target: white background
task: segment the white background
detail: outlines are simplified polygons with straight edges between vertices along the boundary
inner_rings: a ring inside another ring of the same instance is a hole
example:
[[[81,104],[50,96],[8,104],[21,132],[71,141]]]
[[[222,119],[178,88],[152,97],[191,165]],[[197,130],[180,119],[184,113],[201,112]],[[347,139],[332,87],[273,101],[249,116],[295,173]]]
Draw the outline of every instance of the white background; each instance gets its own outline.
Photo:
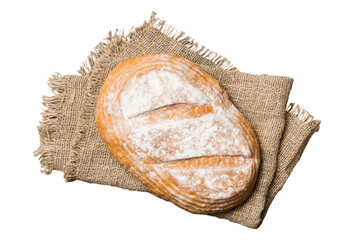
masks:
[[[87,1],[1,1],[0,6],[1,131],[0,204],[0,239],[315,239],[360,239],[359,177],[360,161],[359,153],[360,27],[360,8],[355,1],[194,1],[119,1],[102,1],[97,2]],[[133,25],[137,26],[149,18],[151,11],[156,11],[159,17],[180,30],[184,30],[202,44],[228,58],[243,72],[291,76],[295,79],[289,102],[297,102],[322,121],[321,130],[313,136],[300,161],[283,189],[275,199],[262,226],[256,230],[212,217],[191,214],[148,194],[81,182],[65,183],[61,172],[55,172],[49,176],[40,173],[40,163],[31,153],[40,145],[36,127],[41,117],[42,95],[51,95],[47,82],[48,77],[56,72],[63,74],[74,74],[95,45],[106,36],[108,31],[118,28],[128,31]]]

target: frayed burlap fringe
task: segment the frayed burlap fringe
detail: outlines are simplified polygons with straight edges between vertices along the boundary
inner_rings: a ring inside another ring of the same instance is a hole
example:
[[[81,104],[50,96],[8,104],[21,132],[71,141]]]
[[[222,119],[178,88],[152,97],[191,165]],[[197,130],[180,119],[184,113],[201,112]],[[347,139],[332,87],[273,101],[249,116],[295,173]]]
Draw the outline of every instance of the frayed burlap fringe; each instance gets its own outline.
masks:
[[[50,78],[49,77],[48,84],[54,94],[53,96],[43,96],[43,104],[46,108],[42,113],[42,121],[40,121],[40,125],[38,126],[38,130],[40,137],[40,147],[34,152],[34,156],[39,156],[40,162],[42,169],[42,173],[50,174],[54,168],[53,162],[56,157],[56,149],[55,145],[54,138],[56,138],[58,127],[58,119],[59,111],[65,92],[66,84],[63,77],[58,73],[57,73]]]
[[[305,123],[309,123],[313,121],[314,119],[314,117],[307,111],[301,107],[297,104],[293,103],[290,103],[287,110],[288,112],[293,114],[300,120],[304,121]]]
[[[156,18],[156,13],[152,12],[151,16],[149,21],[145,21],[141,26],[132,28],[127,36],[125,36],[124,32],[116,29],[114,33],[110,31],[104,42],[100,42],[89,55],[86,60],[83,64],[78,71],[81,75],[86,76],[90,75],[94,66],[98,59],[106,53],[112,56],[117,56],[121,51],[121,46],[125,43],[130,42],[134,38],[136,38],[137,34],[145,28],[150,26],[155,28],[172,39],[180,43],[184,46],[193,51],[200,56],[205,58],[212,62],[216,67],[220,67],[225,70],[236,70],[236,67],[233,66],[229,60],[223,57],[217,53],[209,49],[202,45],[199,45],[194,39],[189,36],[183,31],[179,31],[174,27],[166,23],[166,21]]]
[[[43,99],[43,105],[47,108],[42,112],[43,118],[38,129],[40,137],[40,147],[33,154],[40,157],[40,161],[43,168],[43,172],[49,174],[53,170],[65,171],[65,167],[70,155],[70,147],[72,143],[76,126],[79,119],[79,114],[85,91],[85,87],[88,78],[80,76],[56,74],[49,79],[49,85],[54,95],[50,97],[44,96]]]
[[[221,68],[225,70],[236,70],[236,68],[231,64],[229,60],[221,56],[217,53],[209,49],[202,45],[200,45],[192,38],[184,33],[186,32],[176,30],[173,26],[166,24],[166,21],[158,19],[155,12],[153,12],[150,19],[149,23],[150,25],[174,40],[175,40],[196,53],[196,54],[209,60],[216,66]]]

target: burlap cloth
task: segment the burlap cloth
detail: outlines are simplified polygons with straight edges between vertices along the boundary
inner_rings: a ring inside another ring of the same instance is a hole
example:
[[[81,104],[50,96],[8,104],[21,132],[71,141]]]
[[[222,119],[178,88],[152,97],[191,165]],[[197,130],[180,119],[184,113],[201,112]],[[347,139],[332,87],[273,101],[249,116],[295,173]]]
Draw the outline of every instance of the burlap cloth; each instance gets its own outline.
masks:
[[[44,97],[44,104],[47,108],[43,114],[43,120],[40,124],[39,129],[41,144],[35,155],[40,155],[41,164],[45,173],[49,173],[53,170],[63,171],[66,181],[79,180],[89,182],[115,186],[127,189],[141,191],[148,191],[147,187],[125,169],[111,154],[101,139],[95,124],[94,111],[100,89],[110,70],[123,60],[151,53],[170,53],[182,56],[197,64],[207,73],[217,79],[228,94],[231,100],[247,119],[255,131],[261,147],[261,166],[255,189],[247,201],[230,211],[212,215],[222,218],[253,228],[259,227],[275,195],[280,191],[299,159],[313,133],[319,130],[320,121],[316,120],[307,112],[295,104],[290,104],[287,108],[287,101],[292,85],[293,79],[287,77],[263,75],[254,75],[240,72],[225,59],[213,52],[201,47],[183,32],[176,32],[173,27],[166,25],[165,21],[157,19],[154,12],[149,21],[129,33],[126,37],[122,33],[109,34],[105,42],[99,43],[79,71],[82,76],[56,74],[49,80],[49,84],[55,93],[53,97]]]

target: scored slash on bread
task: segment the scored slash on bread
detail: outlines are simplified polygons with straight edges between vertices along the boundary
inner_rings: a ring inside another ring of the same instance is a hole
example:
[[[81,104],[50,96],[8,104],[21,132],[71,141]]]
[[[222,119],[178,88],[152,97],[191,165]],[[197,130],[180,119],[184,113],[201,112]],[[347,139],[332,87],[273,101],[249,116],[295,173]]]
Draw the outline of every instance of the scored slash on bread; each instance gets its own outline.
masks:
[[[166,54],[151,54],[121,62],[109,74],[101,90],[96,107],[96,122],[101,136],[107,146],[116,159],[145,184],[156,195],[175,204],[184,209],[194,213],[214,213],[228,210],[242,203],[251,193],[255,184],[260,162],[260,152],[256,137],[250,125],[232,103],[218,82],[190,61],[178,56]]]

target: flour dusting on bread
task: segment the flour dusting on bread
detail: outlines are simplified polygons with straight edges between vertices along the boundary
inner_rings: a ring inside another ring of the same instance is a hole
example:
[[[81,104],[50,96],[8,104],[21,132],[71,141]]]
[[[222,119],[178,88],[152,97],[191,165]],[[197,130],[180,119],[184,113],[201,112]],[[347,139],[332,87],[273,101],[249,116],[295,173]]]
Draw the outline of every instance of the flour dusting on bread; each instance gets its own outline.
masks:
[[[201,117],[188,119],[157,121],[151,125],[143,125],[136,121],[136,125],[129,134],[129,139],[144,151],[138,154],[144,154],[156,159],[163,161],[170,161],[204,156],[223,155],[239,155],[250,156],[250,151],[241,129],[235,127],[233,123],[223,114],[211,113]]]
[[[164,70],[157,71],[152,71],[139,77],[137,75],[127,83],[126,87],[121,95],[120,101],[123,113],[126,117],[131,118],[143,112],[146,112],[164,106],[178,103],[205,104],[209,102],[209,99],[198,89],[188,84],[181,75]]]
[[[216,80],[200,70],[197,66],[185,59],[173,55],[161,54],[159,55],[146,55],[142,57],[127,60],[119,64],[109,75],[101,91],[98,102],[96,115],[98,128],[102,137],[114,156],[142,181],[146,184],[153,193],[189,211],[197,213],[213,213],[227,210],[237,205],[245,200],[251,192],[255,183],[260,161],[259,148],[253,131],[245,119],[230,101]]]

